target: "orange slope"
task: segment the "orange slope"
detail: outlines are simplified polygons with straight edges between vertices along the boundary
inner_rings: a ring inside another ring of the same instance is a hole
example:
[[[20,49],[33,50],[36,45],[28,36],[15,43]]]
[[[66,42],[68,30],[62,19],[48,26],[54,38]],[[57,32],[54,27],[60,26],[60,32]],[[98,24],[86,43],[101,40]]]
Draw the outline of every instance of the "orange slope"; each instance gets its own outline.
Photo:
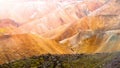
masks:
[[[59,44],[54,41],[37,36],[39,35],[29,34],[18,34],[14,35],[4,35],[0,36],[0,63],[8,62],[9,61],[13,61],[21,58],[28,57],[35,55],[50,53],[53,54],[71,54],[72,52],[72,51],[68,49],[64,46]]]

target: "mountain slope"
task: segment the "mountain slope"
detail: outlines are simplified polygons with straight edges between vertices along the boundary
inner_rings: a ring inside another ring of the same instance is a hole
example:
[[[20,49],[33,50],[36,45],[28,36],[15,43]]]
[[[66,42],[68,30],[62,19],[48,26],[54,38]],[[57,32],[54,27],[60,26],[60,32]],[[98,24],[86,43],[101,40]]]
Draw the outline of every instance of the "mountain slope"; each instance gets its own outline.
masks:
[[[72,53],[72,51],[68,49],[64,46],[59,44],[54,41],[47,39],[45,39],[36,35],[32,34],[18,34],[14,35],[4,35],[0,36],[0,63],[8,62],[22,58],[27,57],[29,57],[35,55],[50,53],[53,54],[61,54]]]
[[[72,49],[73,47],[73,50],[77,53],[98,53],[109,52],[120,51],[120,42],[119,44],[120,38],[118,34],[120,33],[120,29],[118,33],[111,32],[113,33],[106,34],[102,33],[104,34],[99,34],[93,35],[87,38],[83,38],[85,39],[79,41],[74,45],[71,46]]]
[[[7,35],[11,34],[9,35],[14,34],[18,34],[19,33],[20,34],[24,32],[20,30],[22,29],[18,29],[19,25],[19,24],[14,21],[10,19],[0,19],[0,35]]]
[[[56,40],[56,41],[60,41],[64,39],[68,38],[78,33],[80,32],[78,31],[88,31],[95,32],[103,30],[103,31],[111,29],[115,29],[119,28],[120,23],[119,22],[120,19],[119,16],[115,15],[99,15],[97,16],[88,16],[84,17],[79,20],[78,20],[75,22],[70,24],[57,29],[53,30],[42,35],[44,37]]]
[[[65,39],[59,42],[65,44],[74,49],[72,50],[75,51],[77,53],[91,53],[102,52],[106,52],[119,51],[120,50],[119,43],[120,39],[119,37],[120,29],[119,25],[120,27],[120,20],[119,16],[113,15],[101,15],[97,16],[91,16],[85,17],[79,21],[77,22],[77,26],[74,26],[76,30],[79,29],[80,29],[78,33],[77,33],[73,36],[69,38]],[[64,34],[60,35],[63,36],[63,35]],[[78,25],[78,29],[77,27]],[[106,49],[107,48],[109,49]]]

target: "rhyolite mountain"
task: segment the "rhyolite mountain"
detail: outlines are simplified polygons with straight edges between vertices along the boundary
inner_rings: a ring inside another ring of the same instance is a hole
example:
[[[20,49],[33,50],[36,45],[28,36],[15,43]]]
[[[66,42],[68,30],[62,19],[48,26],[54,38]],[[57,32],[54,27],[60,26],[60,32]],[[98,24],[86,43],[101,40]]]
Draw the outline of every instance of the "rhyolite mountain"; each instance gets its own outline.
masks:
[[[11,2],[3,2],[7,4],[0,4],[5,7],[0,7],[0,59],[0,63],[2,67],[9,67],[17,65],[17,66],[28,67],[28,68],[33,67],[40,67],[44,68],[47,64],[53,66],[50,68],[60,67],[64,67],[69,68],[73,66],[78,67],[80,63],[81,67],[91,67],[89,68],[98,67],[103,67],[109,68],[113,63],[111,62],[116,62],[116,66],[120,67],[118,63],[117,62],[119,61],[114,61],[114,57],[117,57],[119,60],[120,42],[120,15],[119,0],[79,0],[57,0],[59,1],[54,0],[50,1],[51,0],[39,1],[26,1],[22,0],[21,2],[13,2],[14,0]],[[30,62],[36,62],[35,65]],[[60,61],[61,56],[63,59]],[[71,58],[69,58],[65,56],[69,56]],[[88,59],[88,63],[86,63],[87,61]],[[84,65],[87,64],[87,66]],[[69,54],[71,55],[66,55]],[[82,59],[79,58],[81,57]],[[110,65],[109,63],[110,60]]]

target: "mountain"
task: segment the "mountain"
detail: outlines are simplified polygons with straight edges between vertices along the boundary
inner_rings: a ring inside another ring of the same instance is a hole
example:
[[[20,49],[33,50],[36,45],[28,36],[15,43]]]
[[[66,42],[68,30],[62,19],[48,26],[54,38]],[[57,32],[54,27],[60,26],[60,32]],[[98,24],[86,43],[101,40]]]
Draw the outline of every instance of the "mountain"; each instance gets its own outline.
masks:
[[[85,30],[89,30],[87,29],[91,30],[94,30],[98,28],[101,28],[101,26],[104,30],[104,28],[107,29],[111,29],[111,27],[113,25],[119,25],[119,23],[117,24],[115,24],[111,22],[110,23],[108,22],[107,21],[111,19],[113,19],[114,22],[116,19],[111,17],[115,17],[119,15],[119,7],[118,7],[119,5],[117,1],[115,0],[107,0],[109,1],[105,1],[103,6],[101,7],[100,7],[94,11],[92,13],[91,11],[89,15],[88,13],[88,17],[86,16],[73,22],[74,23],[71,23],[66,26],[62,26],[56,29],[54,29],[43,34],[44,37],[46,37],[57,40],[57,41],[62,40],[71,36],[79,32],[77,31],[80,29]],[[106,22],[107,22],[105,25],[105,23],[103,24],[102,25],[102,20]],[[115,27],[117,26],[112,27],[113,28],[119,28],[119,26]],[[98,24],[96,23],[94,25],[94,22],[99,22]],[[111,10],[110,8],[112,7],[113,9]],[[77,25],[76,22],[79,22]],[[107,18],[107,20],[103,20],[105,19]],[[91,0],[88,2],[93,1]],[[98,14],[95,13],[98,12]],[[116,11],[111,11],[114,10]],[[90,24],[89,22],[90,20]],[[105,10],[107,11],[104,11]],[[100,19],[101,18],[103,19]]]
[[[20,25],[18,24],[14,21],[10,19],[1,19],[0,22],[0,27],[2,27],[12,25],[16,27],[18,27]]]
[[[100,15],[102,16],[98,15],[100,16],[91,16],[85,17],[79,21],[78,20],[77,26],[73,26],[75,27],[74,29],[76,30],[79,29],[79,33],[78,31],[76,34],[69,38],[67,38],[59,42],[65,44],[72,48],[74,52],[75,51],[77,53],[89,53],[104,52],[108,52],[119,51],[120,48],[119,47],[120,42],[119,44],[120,39],[119,37],[120,29],[119,24],[120,26],[120,21],[119,23],[120,19],[119,16],[113,15]],[[72,33],[69,31],[67,31],[71,33],[68,34],[70,34]],[[60,35],[63,36],[64,36],[64,34]],[[79,26],[77,29],[78,24]],[[74,30],[72,31],[73,33],[74,31]],[[108,48],[108,50],[105,49]]]
[[[56,41],[60,41],[70,37],[78,33],[80,32],[78,31],[89,31],[94,32],[98,31],[103,30],[103,31],[111,29],[116,29],[120,27],[117,25],[120,25],[119,20],[119,16],[115,15],[100,15],[96,16],[87,16],[82,18],[71,24],[64,26],[59,27],[61,28],[55,29],[42,35],[44,37],[56,40]]]
[[[44,17],[33,19],[35,20],[32,20],[28,23],[23,25],[20,27],[18,28],[21,29],[22,29],[26,32],[33,32],[38,34],[42,34],[48,32],[52,30],[60,27],[60,26],[72,23],[76,21],[84,16],[88,15],[90,11],[91,13],[94,9],[95,10],[104,5],[102,4],[104,3],[98,2],[94,2],[96,3],[92,2],[92,3],[90,2],[84,1],[86,2],[82,1],[74,1],[66,2],[62,1],[64,2],[57,2],[57,3],[59,7],[57,9],[50,13],[43,16]],[[90,5],[93,4],[94,4],[94,6]],[[34,27],[34,29],[32,28],[30,27]],[[97,6],[99,5],[99,7]],[[90,3],[92,4],[89,4]]]
[[[62,0],[56,0],[58,1],[54,0],[50,1],[52,0],[19,0],[21,1],[17,0],[13,0],[9,1],[10,0],[6,0],[4,1],[0,1],[1,5],[0,10],[1,11],[0,14],[0,19],[3,18],[1,19],[5,18],[9,18],[15,21],[20,23],[21,24],[27,23],[31,21],[32,20],[39,19],[55,11],[57,9],[62,7],[60,6],[64,6],[67,5],[72,2],[74,2],[72,3],[79,1],[77,0],[72,1],[74,0],[64,0],[60,1]],[[96,5],[100,5],[98,3],[102,3],[101,4],[105,2],[103,2],[97,1],[97,3]],[[92,7],[90,4],[89,7]],[[80,1],[78,2],[83,2],[81,1]],[[92,3],[95,4],[95,3],[96,2]],[[90,0],[86,0],[88,1]],[[91,3],[90,1],[89,3]],[[12,7],[12,11],[11,9]],[[44,7],[41,7],[42,6]]]
[[[13,2],[14,0],[11,2],[4,2],[3,4],[1,0],[0,2],[3,7],[0,7],[0,59],[0,64],[11,65],[23,63],[25,62],[25,64],[28,65],[27,62],[30,63],[34,59],[38,58],[34,61],[38,61],[38,60],[39,55],[44,54],[49,56],[45,57],[39,58],[40,62],[35,62],[40,65],[44,65],[44,64],[40,63],[45,60],[51,60],[53,57],[53,61],[50,63],[45,62],[45,65],[49,64],[52,65],[52,63],[54,68],[55,68],[54,65],[61,65],[61,64],[65,65],[66,63],[59,61],[57,61],[58,57],[57,58],[53,56],[60,54],[58,55],[70,54],[77,55],[83,53],[85,54],[90,53],[88,54],[102,53],[106,52],[104,57],[102,54],[102,58],[107,56],[109,60],[110,59],[107,54],[108,53],[120,51],[120,14],[119,7],[120,3],[119,0],[79,0],[61,0],[55,1],[57,0],[52,0],[31,1],[24,0],[17,2]],[[81,57],[75,57],[73,58],[68,58],[67,62],[70,63],[68,59],[72,60],[76,58],[78,59]],[[73,63],[71,64],[77,64],[80,62],[74,61],[76,62],[72,61]],[[96,56],[98,57],[97,58],[94,63],[101,60],[96,60],[101,57]],[[88,59],[85,55],[83,58],[85,57],[85,61]],[[63,59],[67,59],[65,58],[62,56]],[[33,59],[32,59],[28,57],[32,57]],[[89,65],[91,64],[87,63],[89,67]],[[18,61],[20,62],[16,62],[16,60]],[[95,56],[94,59],[96,58]]]
[[[54,41],[40,37],[40,36],[32,34],[17,34],[15,35],[4,35],[0,36],[0,64],[3,63],[13,61],[21,58],[28,57],[35,55],[44,54],[50,53],[51,54],[65,54],[69,53],[69,54],[73,52],[67,48],[63,45],[59,44]]]
[[[14,34],[18,34],[23,32],[19,29],[18,30],[19,24],[18,23],[10,19],[0,19],[0,35],[7,35],[11,34],[9,35]]]
[[[107,0],[97,1],[92,2],[88,0],[84,1],[76,1],[78,0],[74,1],[71,0],[67,1],[69,0],[61,1],[48,1],[50,0],[42,1],[30,1],[24,0],[20,1],[16,1],[12,0],[14,1],[9,2],[11,1],[6,2],[8,1],[3,2],[4,3],[6,3],[7,4],[3,4],[2,5],[2,1],[1,3],[2,7],[0,7],[0,19],[10,19],[14,21],[19,25],[19,29],[23,31],[25,33],[30,32],[38,34],[42,34],[50,31],[51,30],[63,25],[66,24],[72,23],[84,16],[85,16],[94,10],[95,10],[104,5],[104,2]],[[40,7],[40,6],[44,6],[45,7]],[[30,27],[34,27],[34,29],[32,28]],[[12,7],[12,11],[11,9]]]

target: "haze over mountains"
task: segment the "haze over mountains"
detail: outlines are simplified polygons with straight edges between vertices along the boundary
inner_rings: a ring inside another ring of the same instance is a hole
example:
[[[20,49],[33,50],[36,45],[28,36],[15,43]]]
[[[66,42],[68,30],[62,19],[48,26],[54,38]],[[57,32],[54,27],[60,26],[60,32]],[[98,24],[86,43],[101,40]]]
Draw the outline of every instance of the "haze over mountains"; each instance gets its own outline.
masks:
[[[25,1],[24,3],[20,2],[8,2],[5,4],[1,4],[5,7],[0,7],[0,58],[0,64],[11,61],[17,60],[25,57],[29,57],[35,55],[45,54],[49,53],[54,54],[68,54],[87,53],[97,53],[110,52],[119,51],[120,49],[120,42],[119,44],[120,38],[120,7],[119,9],[120,4],[119,0],[95,0],[93,3],[93,0],[86,0],[80,1],[74,0],[76,1],[69,0],[51,1],[47,0],[45,1]]]

